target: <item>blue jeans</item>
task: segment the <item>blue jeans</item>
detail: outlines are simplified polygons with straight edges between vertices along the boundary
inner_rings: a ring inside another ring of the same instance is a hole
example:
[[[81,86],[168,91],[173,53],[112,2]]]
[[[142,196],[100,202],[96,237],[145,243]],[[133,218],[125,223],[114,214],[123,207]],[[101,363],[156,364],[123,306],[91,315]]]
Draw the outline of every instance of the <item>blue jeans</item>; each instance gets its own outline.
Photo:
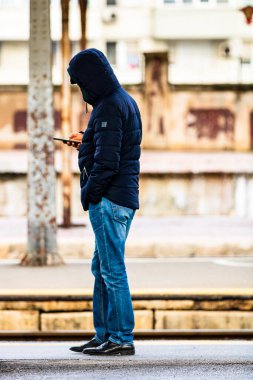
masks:
[[[95,246],[94,255],[92,261],[92,272],[95,278],[93,297],[93,320],[96,333],[95,338],[99,341],[103,342],[107,340],[120,344],[133,344],[134,315],[124,259],[125,243],[130,227],[133,218],[136,210],[118,205],[104,197],[98,204],[89,203],[89,216],[95,236]]]

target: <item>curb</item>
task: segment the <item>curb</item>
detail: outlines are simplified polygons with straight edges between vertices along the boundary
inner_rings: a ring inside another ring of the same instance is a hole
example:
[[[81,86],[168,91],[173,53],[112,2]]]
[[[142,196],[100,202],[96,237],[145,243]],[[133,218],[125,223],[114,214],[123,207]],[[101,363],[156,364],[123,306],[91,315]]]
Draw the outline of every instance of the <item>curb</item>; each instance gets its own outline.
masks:
[[[210,289],[196,289],[192,288],[187,290],[183,289],[175,289],[171,290],[165,289],[131,289],[132,300],[182,300],[184,299],[193,300],[253,300],[253,288],[247,288],[243,289],[233,288],[228,289],[224,288]],[[0,301],[46,301],[50,300],[59,301],[77,301],[92,300],[92,289],[76,289],[63,289],[59,290],[49,289],[38,289],[34,290],[30,289],[12,289],[0,290]]]

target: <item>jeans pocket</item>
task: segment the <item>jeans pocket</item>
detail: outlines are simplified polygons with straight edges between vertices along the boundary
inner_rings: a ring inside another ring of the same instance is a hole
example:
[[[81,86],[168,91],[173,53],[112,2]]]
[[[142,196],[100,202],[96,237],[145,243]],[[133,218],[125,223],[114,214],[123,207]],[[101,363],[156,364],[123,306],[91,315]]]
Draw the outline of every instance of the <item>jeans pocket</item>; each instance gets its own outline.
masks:
[[[89,210],[96,210],[101,208],[101,201],[97,203],[95,203],[89,202]]]
[[[111,201],[110,202],[112,210],[112,218],[116,221],[125,224],[127,224],[127,221],[131,218],[132,218],[134,214],[134,210],[130,208],[124,206],[118,205]]]

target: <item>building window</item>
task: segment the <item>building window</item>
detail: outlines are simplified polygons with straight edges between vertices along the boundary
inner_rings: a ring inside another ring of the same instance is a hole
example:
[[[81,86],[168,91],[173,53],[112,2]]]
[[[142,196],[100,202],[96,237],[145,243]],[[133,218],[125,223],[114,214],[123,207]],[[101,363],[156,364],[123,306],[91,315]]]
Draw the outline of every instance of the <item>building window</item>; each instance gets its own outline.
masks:
[[[167,4],[172,4],[176,2],[176,0],[164,0],[164,3]]]
[[[137,42],[128,42],[127,45],[127,62],[128,68],[133,69],[138,68],[140,65],[140,60],[139,47]]]
[[[55,66],[58,60],[58,42],[56,41],[52,41],[51,44],[52,44],[51,47],[51,56],[52,62],[51,60],[52,67],[56,67]]]
[[[106,54],[109,61],[112,65],[116,65],[116,42],[107,42],[106,45]]]
[[[116,2],[116,0],[107,0],[106,4],[107,2],[107,6],[113,5],[117,5]]]

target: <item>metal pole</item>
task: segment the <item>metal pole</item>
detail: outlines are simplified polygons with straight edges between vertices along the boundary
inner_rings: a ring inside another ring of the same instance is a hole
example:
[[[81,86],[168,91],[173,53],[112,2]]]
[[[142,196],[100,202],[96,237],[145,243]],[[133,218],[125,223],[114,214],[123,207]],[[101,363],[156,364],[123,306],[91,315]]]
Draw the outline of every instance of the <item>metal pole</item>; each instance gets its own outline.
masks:
[[[67,138],[71,132],[70,125],[71,111],[70,113],[71,101],[71,89],[70,85],[69,76],[67,72],[67,69],[70,58],[71,51],[70,50],[70,43],[68,30],[69,24],[69,0],[61,0],[62,12],[62,77],[61,100],[61,119],[62,131],[63,137]],[[71,223],[71,205],[72,183],[72,148],[66,145],[63,145],[62,150],[62,181],[63,203],[63,227],[70,227]]]
[[[83,51],[86,47],[87,42],[86,33],[86,27],[87,23],[86,19],[87,15],[87,0],[79,0],[80,7],[81,21],[81,40],[80,42],[81,48]]]
[[[57,246],[56,235],[57,231],[55,201],[55,179],[54,156],[54,144],[52,138],[54,133],[53,110],[53,93],[51,73],[51,49],[50,26],[50,0],[30,0],[30,15],[29,68],[28,111],[28,239],[27,252],[26,256],[22,259],[21,264],[33,266],[40,266],[48,264],[57,264],[62,262],[57,253]]]

